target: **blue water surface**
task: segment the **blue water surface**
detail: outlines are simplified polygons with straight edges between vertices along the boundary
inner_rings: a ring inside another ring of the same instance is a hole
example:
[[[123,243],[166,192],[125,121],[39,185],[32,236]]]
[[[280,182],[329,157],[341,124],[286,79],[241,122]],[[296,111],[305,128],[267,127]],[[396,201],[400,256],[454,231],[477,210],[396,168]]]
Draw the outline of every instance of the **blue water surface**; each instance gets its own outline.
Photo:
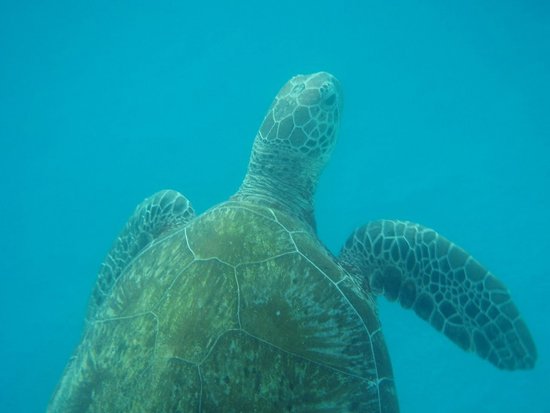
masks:
[[[550,2],[519,0],[444,2],[433,0],[401,2],[349,1],[291,1],[249,2],[131,1],[58,2],[0,1],[0,226],[0,412],[43,412],[81,333],[87,302],[99,265],[125,220],[143,198],[163,188],[175,188],[189,197],[199,212],[231,196],[243,177],[255,132],[279,87],[294,74],[328,70],[342,81],[346,102],[338,146],[319,186],[316,202],[319,235],[335,253],[356,226],[377,218],[402,218],[429,225],[467,249],[508,285],[538,344],[539,359],[534,371],[506,372],[462,351],[412,313],[380,300],[381,317],[392,358],[402,412],[550,412],[549,312],[550,195]]]

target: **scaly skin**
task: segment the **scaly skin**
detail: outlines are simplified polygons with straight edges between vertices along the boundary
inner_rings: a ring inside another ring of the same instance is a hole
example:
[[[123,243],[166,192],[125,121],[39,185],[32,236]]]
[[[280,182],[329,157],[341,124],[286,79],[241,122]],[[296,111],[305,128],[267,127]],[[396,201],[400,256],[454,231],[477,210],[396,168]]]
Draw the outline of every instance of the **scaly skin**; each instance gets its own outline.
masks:
[[[84,336],[69,363],[49,406],[49,413],[248,412],[342,412],[395,413],[399,411],[389,358],[376,311],[375,296],[381,294],[411,309],[466,350],[472,350],[499,367],[509,369],[532,368],[537,356],[532,338],[503,284],[463,250],[432,230],[409,222],[377,221],[356,229],[336,260],[316,237],[313,200],[318,179],[335,145],[342,105],[339,82],[331,75],[324,72],[292,78],[277,95],[256,136],[247,174],[238,192],[230,200],[196,217],[188,200],[176,191],[161,191],[140,204],[113,245],[101,269],[90,304]]]

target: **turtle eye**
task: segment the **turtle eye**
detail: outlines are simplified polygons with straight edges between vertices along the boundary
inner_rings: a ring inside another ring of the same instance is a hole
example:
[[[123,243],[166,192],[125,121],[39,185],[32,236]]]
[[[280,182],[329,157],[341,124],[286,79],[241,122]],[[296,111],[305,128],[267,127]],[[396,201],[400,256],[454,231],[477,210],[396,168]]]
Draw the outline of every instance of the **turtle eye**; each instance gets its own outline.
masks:
[[[322,103],[325,108],[330,109],[336,102],[336,94],[333,89],[329,84],[325,83],[320,87],[320,93],[323,99]]]

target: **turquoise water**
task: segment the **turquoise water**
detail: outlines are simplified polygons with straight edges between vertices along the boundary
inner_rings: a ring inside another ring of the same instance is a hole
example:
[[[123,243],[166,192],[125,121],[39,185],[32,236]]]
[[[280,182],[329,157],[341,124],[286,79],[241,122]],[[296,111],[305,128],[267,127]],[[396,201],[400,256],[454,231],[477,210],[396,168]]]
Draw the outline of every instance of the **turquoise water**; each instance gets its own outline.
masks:
[[[534,371],[505,373],[454,346],[413,314],[381,300],[381,317],[392,358],[402,412],[550,412],[550,364],[547,350],[550,346],[547,315],[550,311],[548,266],[550,221],[550,8],[545,1],[462,1],[459,6],[436,1],[414,1],[398,5],[375,2],[243,2],[229,7],[226,2],[209,2],[205,7],[185,2],[55,2],[0,2],[0,140],[1,146],[0,331],[0,412],[43,412],[67,360],[80,338],[86,306],[98,267],[116,235],[137,203],[159,189],[174,188],[186,194],[199,212],[233,194],[242,179],[255,132],[278,88],[293,74],[324,70],[334,73],[344,85],[345,104],[339,144],[319,186],[316,200],[319,235],[335,253],[355,226],[377,218],[402,218],[430,225],[471,252],[508,285],[537,342],[540,357]]]

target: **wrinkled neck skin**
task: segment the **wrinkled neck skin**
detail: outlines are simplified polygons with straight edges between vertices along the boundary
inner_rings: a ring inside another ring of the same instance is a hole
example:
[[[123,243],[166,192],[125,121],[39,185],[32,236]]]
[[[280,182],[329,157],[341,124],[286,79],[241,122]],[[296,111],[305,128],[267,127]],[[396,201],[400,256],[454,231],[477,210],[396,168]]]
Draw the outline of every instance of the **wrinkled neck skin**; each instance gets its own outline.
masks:
[[[309,225],[312,232],[316,233],[313,199],[316,188],[318,174],[312,174],[311,170],[305,171],[300,166],[300,162],[289,158],[288,154],[280,153],[263,153],[255,151],[250,161],[247,174],[238,192],[231,198],[232,200],[250,202],[280,210],[301,220]]]

